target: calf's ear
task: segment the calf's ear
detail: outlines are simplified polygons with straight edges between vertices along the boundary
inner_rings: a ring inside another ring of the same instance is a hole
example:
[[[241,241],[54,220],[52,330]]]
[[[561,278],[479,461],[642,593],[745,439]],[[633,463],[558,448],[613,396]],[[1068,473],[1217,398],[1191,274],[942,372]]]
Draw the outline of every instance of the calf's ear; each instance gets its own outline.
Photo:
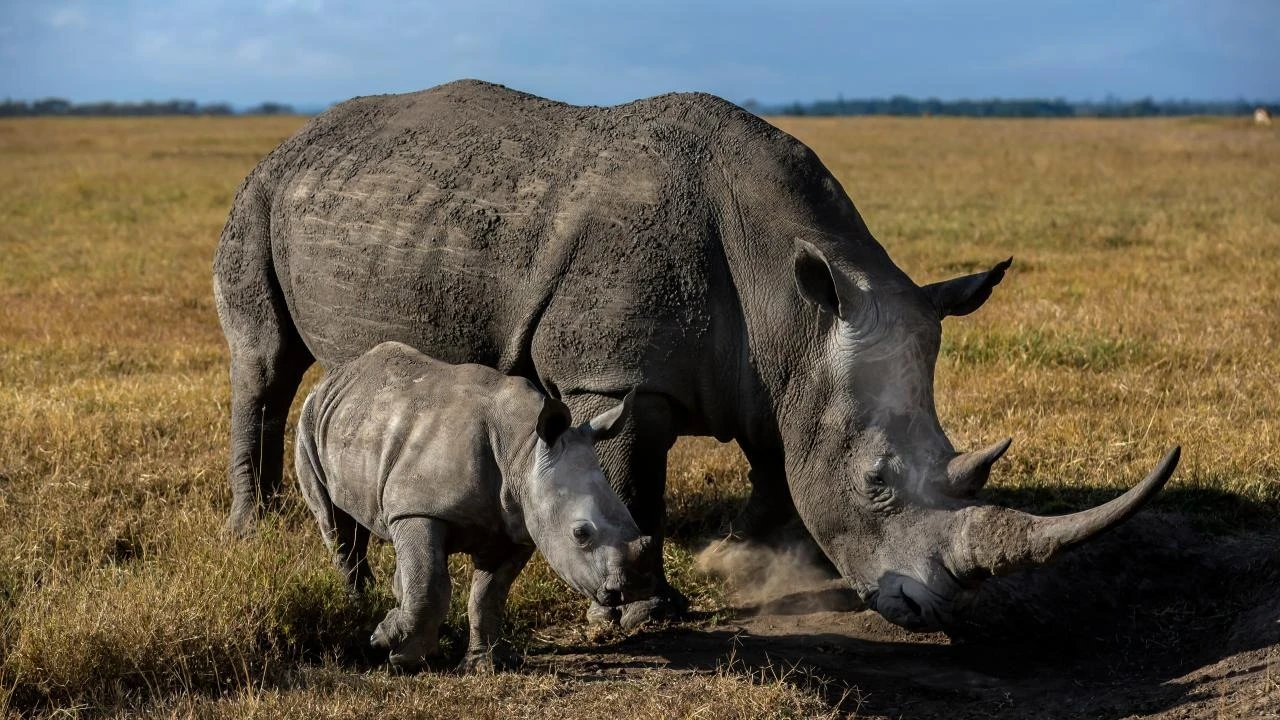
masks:
[[[538,418],[535,430],[539,438],[549,446],[553,445],[572,424],[571,413],[567,406],[559,400],[548,396],[544,398],[544,403]]]
[[[619,434],[622,430],[631,414],[636,392],[634,387],[618,405],[596,416],[583,425],[581,429],[586,433],[591,442],[595,443],[609,439]]]
[[[989,271],[930,284],[922,287],[938,311],[940,317],[966,315],[976,310],[990,297],[992,290],[1003,278],[1006,270],[1011,266],[1012,256],[1006,260],[997,264]]]

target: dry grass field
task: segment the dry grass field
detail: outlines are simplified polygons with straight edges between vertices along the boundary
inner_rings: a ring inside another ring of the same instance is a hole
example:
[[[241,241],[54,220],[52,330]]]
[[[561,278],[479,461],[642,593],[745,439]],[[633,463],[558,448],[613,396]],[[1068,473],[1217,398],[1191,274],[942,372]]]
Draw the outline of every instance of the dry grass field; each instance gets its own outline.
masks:
[[[629,638],[587,638],[579,631],[585,604],[536,561],[519,580],[508,615],[516,639],[536,660],[525,672],[473,678],[441,669],[409,678],[390,675],[362,644],[392,600],[382,584],[361,603],[347,601],[295,487],[255,540],[229,541],[218,533],[231,496],[224,480],[228,409],[227,357],[210,296],[211,257],[237,183],[300,119],[14,119],[0,122],[0,547],[0,711],[23,714],[183,717],[362,717],[375,713],[422,717],[686,717],[945,716],[939,708],[1033,713],[1037,679],[1010,680],[1020,691],[966,690],[964,681],[913,685],[884,667],[832,677],[758,644],[758,657],[738,657],[736,636],[711,629],[736,617],[733,595],[695,570],[693,556],[745,496],[745,468],[735,448],[700,439],[680,442],[671,466],[674,579],[694,600],[698,621]],[[1156,628],[1159,640],[1097,640],[1111,653],[1186,654],[1184,624],[1218,643],[1208,656],[1128,676],[1148,694],[1111,690],[1115,705],[1089,706],[1089,716],[1254,717],[1280,708],[1277,603],[1258,610],[1254,599],[1276,589],[1276,516],[1280,500],[1280,133],[1233,119],[1004,121],[869,119],[777,119],[824,158],[897,263],[921,283],[980,269],[1013,254],[1015,267],[980,313],[946,321],[937,377],[939,415],[959,448],[1012,436],[1016,442],[986,493],[991,498],[1050,513],[1084,507],[1134,482],[1174,443],[1184,446],[1182,466],[1145,524],[1084,560],[1119,574],[1083,579],[1096,584],[1140,579],[1117,604],[1133,629]],[[1230,547],[1236,562],[1187,564],[1180,586],[1236,588],[1240,606],[1156,598],[1166,584],[1137,566],[1156,557],[1149,547],[1130,555],[1120,542],[1145,542],[1163,527],[1185,540],[1163,554]],[[886,641],[859,649],[951,663],[946,637],[909,638],[880,630]],[[448,649],[458,651],[465,583],[456,583]],[[668,662],[688,642],[699,646],[698,662]],[[386,546],[376,552],[376,572],[387,578],[392,556]],[[602,669],[591,654],[639,658]],[[813,653],[854,653],[828,637]],[[1231,576],[1201,577],[1225,566]],[[912,706],[916,694],[938,703]]]

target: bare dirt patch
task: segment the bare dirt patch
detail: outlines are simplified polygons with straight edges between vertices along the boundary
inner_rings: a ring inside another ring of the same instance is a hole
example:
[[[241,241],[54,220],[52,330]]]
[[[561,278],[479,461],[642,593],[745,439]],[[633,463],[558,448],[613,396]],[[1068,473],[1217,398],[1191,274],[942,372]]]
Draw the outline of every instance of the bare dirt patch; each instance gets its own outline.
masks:
[[[818,580],[791,589],[767,580],[762,586],[784,591],[762,599],[759,586],[745,589],[751,603],[736,602],[731,610],[647,630],[624,638],[592,639],[579,628],[547,634],[528,651],[527,666],[585,677],[614,678],[657,666],[677,673],[706,673],[731,665],[737,672],[776,673],[820,689],[830,702],[860,717],[954,718],[1003,717],[1050,718],[1245,718],[1280,717],[1280,529],[1272,528],[1229,536],[1207,536],[1176,515],[1147,514],[1053,566],[987,583],[963,625],[950,634],[912,634],[858,608],[857,599],[834,583]]]

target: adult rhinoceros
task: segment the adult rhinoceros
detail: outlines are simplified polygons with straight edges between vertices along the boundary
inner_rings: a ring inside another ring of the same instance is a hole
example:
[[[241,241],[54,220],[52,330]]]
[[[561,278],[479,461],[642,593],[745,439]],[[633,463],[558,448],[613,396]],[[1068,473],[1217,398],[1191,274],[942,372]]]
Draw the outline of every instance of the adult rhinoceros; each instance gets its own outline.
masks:
[[[280,486],[285,418],[303,373],[314,362],[336,367],[386,340],[399,340],[449,363],[476,362],[528,378],[586,418],[600,414],[637,386],[634,421],[621,436],[600,446],[601,462],[642,530],[662,542],[666,453],[679,435],[708,435],[738,442],[751,465],[752,494],[734,529],[761,534],[796,514],[835,566],[870,606],[904,627],[945,625],[956,602],[988,575],[1038,563],[1126,518],[1161,488],[1177,462],[1175,449],[1143,483],[1104,506],[1065,517],[1039,518],[972,499],[1007,444],[958,455],[939,425],[933,400],[933,374],[944,316],[969,314],[983,303],[1009,266],[919,287],[889,259],[835,179],[806,145],[728,102],[706,94],[671,94],[608,108],[571,106],[471,80],[416,93],[353,99],[313,119],[260,162],[240,187],[215,256],[216,305],[231,351],[231,530],[251,530],[258,506]],[[663,582],[661,595],[626,612],[626,624],[681,598]]]

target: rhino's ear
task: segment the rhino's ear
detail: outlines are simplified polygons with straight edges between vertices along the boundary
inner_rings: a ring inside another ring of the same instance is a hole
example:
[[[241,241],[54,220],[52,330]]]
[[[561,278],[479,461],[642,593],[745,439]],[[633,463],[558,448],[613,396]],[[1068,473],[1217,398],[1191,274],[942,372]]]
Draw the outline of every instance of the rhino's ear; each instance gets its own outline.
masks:
[[[847,277],[837,269],[832,267],[820,249],[803,239],[795,239],[794,270],[797,290],[804,299],[826,313],[835,317],[849,319],[853,304],[858,301],[860,292]]]
[[[971,275],[930,284],[922,288],[937,309],[940,317],[966,315],[978,309],[990,296],[993,288],[1003,279],[1005,272],[1011,265],[1013,259],[1011,256],[988,271]]]
[[[621,432],[631,414],[636,392],[634,387],[618,405],[600,414],[583,424],[581,428],[587,435],[591,442],[596,443],[613,438]]]
[[[565,404],[557,399],[547,396],[544,400],[543,406],[538,418],[535,430],[538,437],[549,446],[554,445],[564,432],[572,425],[571,412]]]

